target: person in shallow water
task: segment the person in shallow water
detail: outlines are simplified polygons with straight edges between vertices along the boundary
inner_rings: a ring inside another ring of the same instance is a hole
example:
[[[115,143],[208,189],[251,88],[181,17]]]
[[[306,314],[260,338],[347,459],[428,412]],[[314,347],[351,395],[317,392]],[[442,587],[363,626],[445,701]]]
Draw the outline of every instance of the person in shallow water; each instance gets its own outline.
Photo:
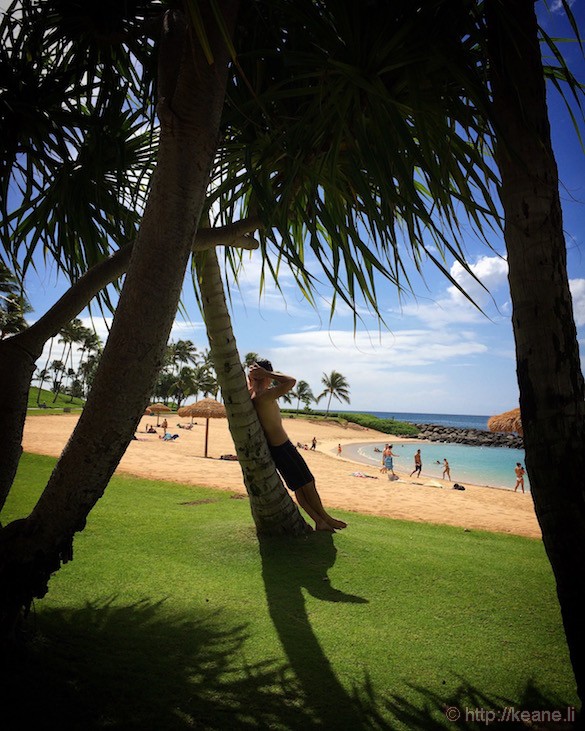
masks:
[[[285,483],[294,494],[298,503],[314,522],[316,530],[333,531],[347,527],[346,523],[331,516],[325,510],[315,485],[315,480],[305,461],[291,442],[282,424],[282,418],[277,400],[292,389],[296,382],[295,378],[273,371],[271,362],[265,360],[260,360],[250,366],[248,377],[248,388],[261,425],[266,437],[270,451],[277,469]]]

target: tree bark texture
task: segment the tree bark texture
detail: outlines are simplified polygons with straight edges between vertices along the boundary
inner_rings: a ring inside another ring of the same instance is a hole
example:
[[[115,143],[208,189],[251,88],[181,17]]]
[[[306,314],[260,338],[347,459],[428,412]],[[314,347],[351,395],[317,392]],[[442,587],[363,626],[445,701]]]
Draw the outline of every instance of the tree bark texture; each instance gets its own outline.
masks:
[[[187,262],[203,205],[214,153],[224,99],[228,54],[208,4],[200,3],[215,61],[209,65],[196,39],[192,39],[182,14],[170,10],[166,15],[167,27],[159,55],[161,135],[156,169],[144,217],[135,243],[113,324],[86,407],[39,501],[29,517],[11,524],[0,530],[0,583],[5,591],[0,604],[0,631],[9,633],[22,607],[26,609],[34,597],[45,595],[50,574],[71,558],[74,533],[84,528],[88,514],[103,493],[133,435],[152,390],[176,312]],[[229,27],[233,25],[238,2],[227,0],[220,4]]]
[[[279,534],[300,535],[310,530],[279,477],[268,449],[267,443],[249,394],[236,343],[226,302],[216,250],[212,250],[196,255],[197,274],[211,354],[225,404],[230,430],[250,501],[252,515],[258,533],[262,535],[274,535]]]
[[[545,548],[554,572],[567,641],[581,701],[585,699],[585,634],[581,628],[585,611],[582,591],[585,584],[585,391],[569,287],[556,163],[551,142],[536,18],[532,0],[489,0],[486,4],[494,121],[497,138],[497,161],[502,179],[501,198],[505,215],[505,230],[521,410],[527,466],[536,513],[542,530]]]

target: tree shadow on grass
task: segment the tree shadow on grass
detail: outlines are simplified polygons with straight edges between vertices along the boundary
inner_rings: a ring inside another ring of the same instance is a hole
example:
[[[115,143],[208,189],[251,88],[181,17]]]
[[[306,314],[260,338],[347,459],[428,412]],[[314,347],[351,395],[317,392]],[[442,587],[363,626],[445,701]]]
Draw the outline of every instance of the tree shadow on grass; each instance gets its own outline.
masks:
[[[37,620],[37,630],[25,650],[0,657],[0,730],[7,731],[56,728],[62,731],[90,731],[109,728],[119,731],[156,731],[248,729],[348,729],[403,729],[418,731],[486,729],[486,721],[469,715],[466,709],[566,709],[566,700],[542,693],[535,684],[528,684],[519,698],[507,699],[485,693],[460,677],[458,688],[447,695],[420,685],[410,685],[408,693],[379,694],[366,677],[347,690],[339,680],[309,621],[303,590],[323,601],[361,603],[367,600],[332,588],[326,573],[335,563],[336,550],[331,535],[317,534],[304,541],[274,539],[261,541],[262,566],[270,613],[288,660],[284,664],[279,658],[251,664],[245,662],[246,646],[251,641],[245,622],[237,625],[205,607],[174,615],[164,602],[139,601],[123,607],[115,597],[74,609],[43,609]],[[497,729],[570,729],[570,724],[530,724],[499,721]],[[452,720],[446,713],[453,708],[461,714]]]
[[[555,710],[567,715],[567,704],[563,699],[541,692],[535,684],[529,682],[519,698],[512,699],[486,694],[461,677],[457,691],[443,694],[410,683],[408,698],[402,693],[382,695],[375,690],[368,677],[346,689],[338,678],[311,625],[302,589],[320,600],[334,602],[366,603],[367,599],[345,593],[331,586],[326,572],[335,564],[336,552],[333,534],[316,532],[303,539],[260,538],[263,576],[270,615],[296,680],[297,703],[310,719],[309,727],[355,731],[366,729],[404,729],[410,731],[435,731],[447,729],[470,731],[485,729],[488,710],[509,714],[508,718],[500,716],[493,717],[498,729],[569,730],[574,724],[535,722],[537,715],[527,722],[518,717],[518,711]],[[306,718],[289,727],[293,729],[307,728]]]
[[[284,667],[273,660],[250,665],[245,663],[243,648],[248,639],[245,624],[229,627],[222,621],[221,612],[175,617],[162,604],[143,601],[127,606],[116,605],[115,597],[77,609],[44,609],[37,621],[37,630],[27,647],[2,658],[0,669],[0,727],[3,731],[54,728],[62,730],[119,729],[126,731],[173,731],[177,729],[228,729],[286,728],[290,711],[287,700],[292,694]],[[301,709],[294,709],[294,717],[302,725],[308,720]]]
[[[337,552],[332,533],[314,532],[301,539],[279,538],[260,538],[263,577],[270,615],[298,685],[299,702],[310,715],[313,724],[329,729],[389,728],[378,712],[376,699],[370,687],[346,689],[338,679],[310,623],[303,594],[303,589],[320,600],[330,602],[367,603],[367,599],[342,592],[331,585],[327,573],[334,564]]]
[[[437,731],[448,728],[458,731],[475,731],[479,729],[495,728],[501,731],[528,729],[532,731],[566,731],[583,728],[583,721],[575,708],[568,706],[566,700],[551,693],[544,693],[533,680],[527,683],[519,697],[512,698],[486,693],[472,685],[460,677],[460,686],[446,697],[421,686],[410,685],[415,703],[399,696],[387,697],[383,703],[385,711],[400,727],[415,731]]]

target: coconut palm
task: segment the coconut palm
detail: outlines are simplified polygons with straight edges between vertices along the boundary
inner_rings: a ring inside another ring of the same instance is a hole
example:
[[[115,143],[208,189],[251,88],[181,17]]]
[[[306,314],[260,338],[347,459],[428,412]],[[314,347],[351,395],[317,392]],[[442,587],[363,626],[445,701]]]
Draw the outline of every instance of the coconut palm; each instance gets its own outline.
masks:
[[[307,407],[312,402],[316,400],[308,383],[303,380],[297,382],[295,389],[290,392],[291,396],[297,399],[297,404],[296,409],[298,413],[299,407],[301,400]]]
[[[324,372],[321,381],[325,387],[323,392],[317,398],[317,402],[328,395],[326,414],[328,414],[330,408],[331,400],[334,396],[339,402],[344,401],[350,404],[349,389],[349,385],[345,377],[334,370],[328,375]]]
[[[28,327],[25,317],[32,309],[27,299],[24,295],[18,280],[10,270],[4,264],[0,259],[0,340],[6,337],[20,332]]]
[[[245,356],[241,366],[245,369],[249,368],[250,366],[258,360],[260,356],[255,352],[248,352]]]
[[[197,360],[197,348],[191,340],[179,340],[176,342],[172,343],[168,346],[170,353],[171,361],[176,370],[176,374],[179,374],[181,364],[195,364]]]
[[[81,351],[80,359],[78,367],[78,378],[81,384],[83,395],[87,394],[89,382],[97,364],[97,356],[101,353],[102,347],[102,343],[100,338],[95,331],[88,328],[83,328],[80,333]]]
[[[72,362],[73,344],[82,341],[84,328],[80,320],[76,318],[59,330],[60,337],[58,341],[63,344],[63,349],[60,361],[62,365],[60,373],[56,373],[55,376],[53,391],[54,395],[53,403],[57,399],[63,387],[63,382],[67,373],[67,363]]]
[[[179,409],[186,398],[194,394],[199,387],[199,383],[197,381],[197,375],[195,369],[188,367],[184,367],[180,369],[178,376],[174,376],[174,381],[171,388],[171,394],[174,398],[176,402],[176,408]]]

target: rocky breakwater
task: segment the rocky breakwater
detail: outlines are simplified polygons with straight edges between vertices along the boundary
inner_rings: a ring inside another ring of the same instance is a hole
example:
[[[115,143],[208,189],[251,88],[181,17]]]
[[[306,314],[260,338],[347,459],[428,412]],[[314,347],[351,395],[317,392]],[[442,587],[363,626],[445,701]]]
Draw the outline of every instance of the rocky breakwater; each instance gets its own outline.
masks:
[[[418,438],[434,442],[440,442],[457,443],[474,446],[499,447],[505,447],[523,449],[523,441],[521,437],[515,434],[507,433],[493,432],[469,428],[458,428],[428,424],[414,424],[419,430]]]

